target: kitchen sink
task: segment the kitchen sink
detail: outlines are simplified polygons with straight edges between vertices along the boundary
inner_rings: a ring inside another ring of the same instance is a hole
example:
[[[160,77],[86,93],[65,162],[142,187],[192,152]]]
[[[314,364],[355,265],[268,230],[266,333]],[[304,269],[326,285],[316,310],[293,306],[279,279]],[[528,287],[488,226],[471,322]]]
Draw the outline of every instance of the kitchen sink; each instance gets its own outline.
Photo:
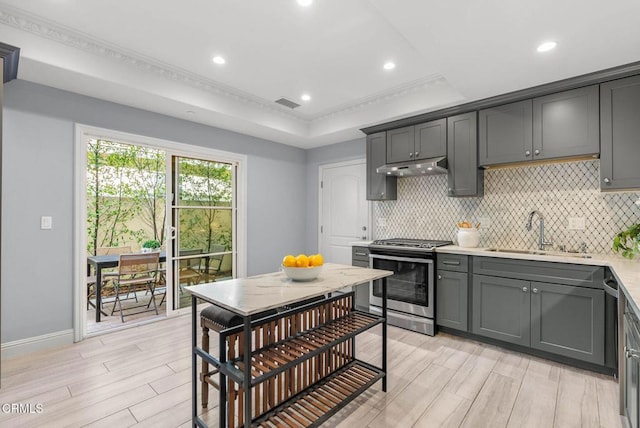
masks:
[[[582,253],[557,252],[553,251],[533,250],[512,249],[498,248],[490,248],[485,251],[500,253],[526,254],[534,255],[538,255],[557,256],[566,257],[583,258],[587,259],[592,257],[590,255]]]

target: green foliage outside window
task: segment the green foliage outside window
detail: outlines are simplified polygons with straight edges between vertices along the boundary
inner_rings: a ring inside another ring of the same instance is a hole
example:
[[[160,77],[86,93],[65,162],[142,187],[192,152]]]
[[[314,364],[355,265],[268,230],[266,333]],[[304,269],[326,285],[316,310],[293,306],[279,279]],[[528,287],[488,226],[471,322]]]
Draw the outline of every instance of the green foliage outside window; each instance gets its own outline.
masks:
[[[97,248],[136,244],[140,245],[149,240],[159,241],[164,246],[166,238],[166,159],[164,151],[98,139],[89,141],[87,156],[87,212],[88,254],[94,254]],[[221,244],[228,252],[232,247],[232,224],[233,170],[231,165],[207,161],[181,158],[179,164],[178,205],[208,208],[194,209],[183,208],[179,210],[180,241],[183,248],[201,249],[206,253],[219,250]]]

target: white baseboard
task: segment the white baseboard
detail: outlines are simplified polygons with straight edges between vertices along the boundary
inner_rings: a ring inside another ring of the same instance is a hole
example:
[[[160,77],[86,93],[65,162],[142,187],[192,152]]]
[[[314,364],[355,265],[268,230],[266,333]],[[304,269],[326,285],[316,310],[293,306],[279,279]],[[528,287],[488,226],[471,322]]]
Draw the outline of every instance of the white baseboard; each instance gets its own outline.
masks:
[[[22,339],[1,344],[1,358],[2,360],[28,354],[34,352],[68,345],[74,343],[74,331],[70,329],[34,337]]]

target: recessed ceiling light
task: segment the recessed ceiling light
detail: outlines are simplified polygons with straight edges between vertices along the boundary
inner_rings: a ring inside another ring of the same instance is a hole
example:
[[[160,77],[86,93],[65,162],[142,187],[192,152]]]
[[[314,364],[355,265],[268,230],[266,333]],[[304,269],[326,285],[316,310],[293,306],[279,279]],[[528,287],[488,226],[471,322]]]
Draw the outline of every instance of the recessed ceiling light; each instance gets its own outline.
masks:
[[[309,101],[311,100],[311,96],[310,95],[305,93],[306,94],[302,94],[300,98],[301,98],[301,100],[305,101]]]
[[[213,61],[215,64],[222,65],[226,63],[226,61],[223,57],[219,56],[215,56],[214,58],[213,56]]]
[[[297,2],[300,6],[304,6],[305,7],[310,6],[313,2],[313,0],[297,0]]]
[[[391,70],[395,68],[395,63],[391,62],[386,62],[383,67],[386,70]]]
[[[553,49],[556,47],[557,43],[553,41],[549,41],[541,44],[537,47],[537,51],[540,52],[545,52]]]

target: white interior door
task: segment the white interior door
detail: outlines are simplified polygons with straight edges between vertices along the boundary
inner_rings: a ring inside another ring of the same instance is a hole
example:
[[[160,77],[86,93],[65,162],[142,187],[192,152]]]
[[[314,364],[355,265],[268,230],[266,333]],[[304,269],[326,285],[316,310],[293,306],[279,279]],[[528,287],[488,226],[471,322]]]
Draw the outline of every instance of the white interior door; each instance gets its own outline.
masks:
[[[369,239],[369,206],[366,197],[366,164],[365,159],[351,162],[322,166],[320,168],[320,180],[321,184],[319,204],[320,208],[319,219],[320,226],[319,249],[323,255],[325,262],[330,262],[351,265],[352,260],[351,245],[354,241]]]

